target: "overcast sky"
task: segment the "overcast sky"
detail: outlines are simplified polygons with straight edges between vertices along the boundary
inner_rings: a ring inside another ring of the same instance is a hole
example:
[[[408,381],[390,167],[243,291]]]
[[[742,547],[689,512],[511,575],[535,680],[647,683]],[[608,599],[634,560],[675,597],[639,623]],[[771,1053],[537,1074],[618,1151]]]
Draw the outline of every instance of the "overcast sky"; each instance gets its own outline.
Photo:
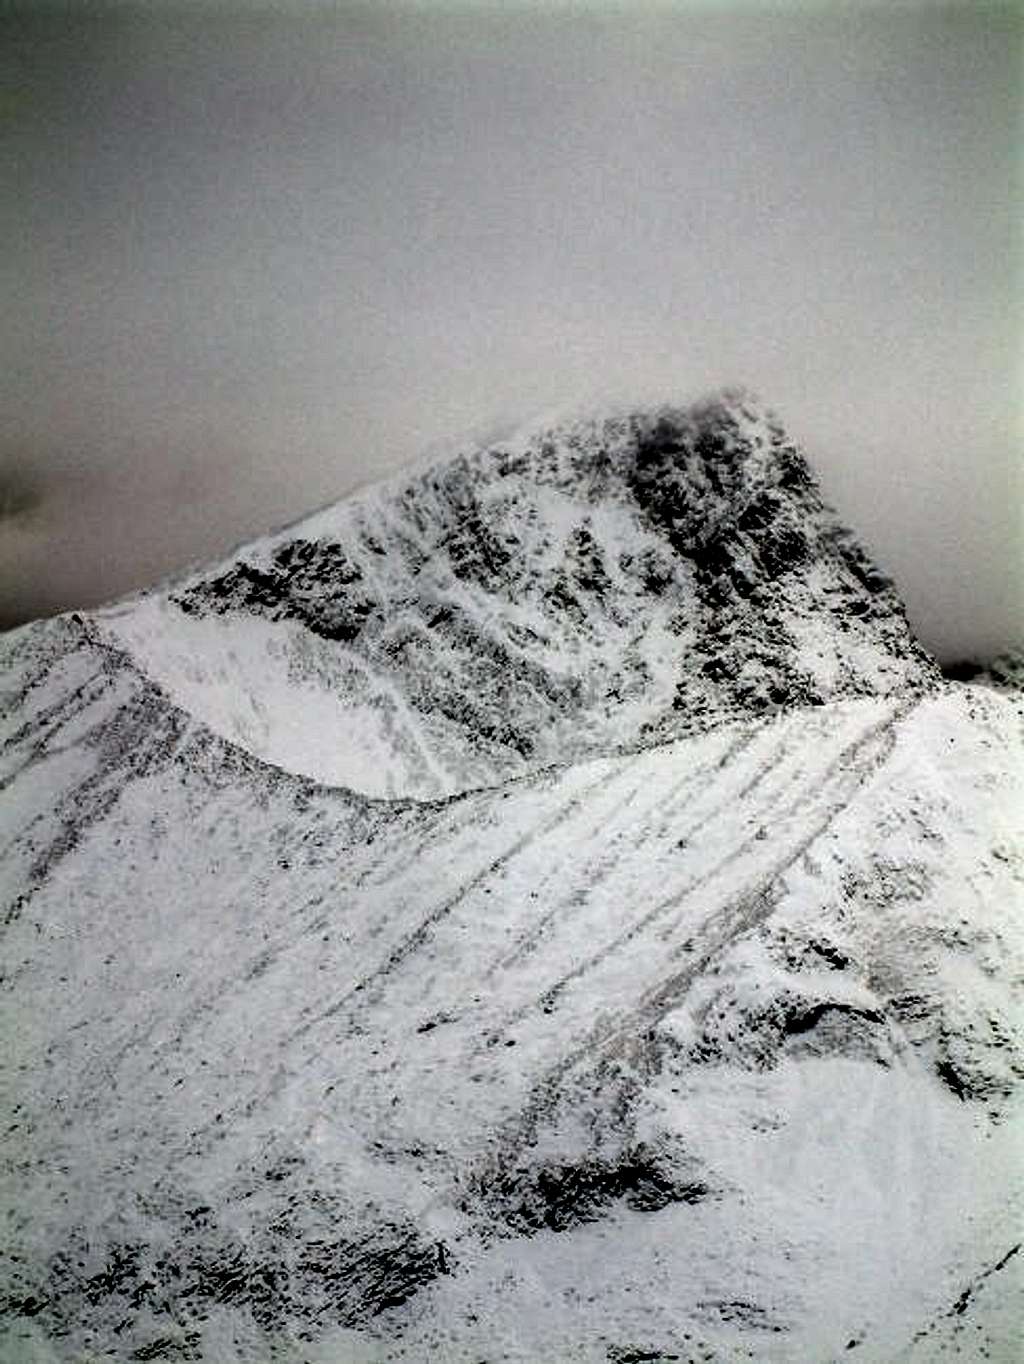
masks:
[[[811,455],[830,495],[897,580],[925,642],[947,657],[990,650],[1021,632],[1021,73],[1021,14],[1012,7],[671,5],[442,5],[377,3],[363,9],[184,9],[167,0],[155,7],[82,20],[13,17],[2,21],[0,329],[0,616],[4,623],[113,596],[279,524],[411,459],[444,435],[513,421],[558,404],[649,394],[684,397],[740,381],[767,398]]]

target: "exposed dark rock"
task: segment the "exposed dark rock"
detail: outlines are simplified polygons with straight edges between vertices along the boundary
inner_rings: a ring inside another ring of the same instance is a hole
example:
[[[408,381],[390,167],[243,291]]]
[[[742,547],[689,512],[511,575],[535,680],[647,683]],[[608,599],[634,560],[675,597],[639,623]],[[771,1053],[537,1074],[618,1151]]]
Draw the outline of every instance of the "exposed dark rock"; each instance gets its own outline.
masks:
[[[771,1069],[788,1054],[843,1055],[857,1056],[887,1064],[892,1057],[886,1017],[883,1010],[833,999],[811,998],[784,988],[748,995],[729,985],[713,997],[701,1012],[701,1029],[688,1054],[696,1063],[731,1063],[757,1070]]]
[[[625,1346],[608,1346],[607,1357],[609,1364],[667,1364],[667,1362],[681,1360],[683,1356],[673,1351],[639,1346]]]
[[[295,620],[323,639],[349,643],[357,639],[367,620],[380,608],[360,587],[363,572],[347,559],[341,545],[323,540],[314,542],[300,538],[285,544],[275,552],[267,569],[243,560],[221,576],[210,579],[201,586],[182,591],[175,599],[186,613],[246,611],[275,620]]]
[[[45,1280],[9,1293],[0,1306],[2,1316],[38,1318],[56,1338],[85,1338],[104,1321],[117,1320],[126,1343],[146,1331],[148,1321],[163,1322],[161,1333],[137,1345],[131,1359],[195,1358],[196,1327],[214,1304],[245,1310],[265,1333],[321,1330],[332,1324],[356,1326],[405,1301],[438,1276],[450,1272],[452,1256],[442,1242],[424,1240],[411,1223],[390,1223],[380,1216],[358,1237],[352,1210],[319,1192],[285,1192],[272,1215],[245,1238],[206,1208],[176,1210],[162,1199],[166,1234],[157,1242],[97,1244],[93,1232],[72,1232],[67,1248],[53,1257]]]
[[[695,1177],[691,1161],[668,1145],[655,1146],[639,1143],[612,1157],[590,1156],[580,1161],[488,1169],[477,1174],[472,1181],[473,1196],[496,1221],[515,1234],[530,1235],[545,1229],[560,1233],[578,1224],[598,1220],[618,1201],[639,1212],[655,1212],[673,1203],[696,1203],[708,1197],[712,1190],[703,1179]]]

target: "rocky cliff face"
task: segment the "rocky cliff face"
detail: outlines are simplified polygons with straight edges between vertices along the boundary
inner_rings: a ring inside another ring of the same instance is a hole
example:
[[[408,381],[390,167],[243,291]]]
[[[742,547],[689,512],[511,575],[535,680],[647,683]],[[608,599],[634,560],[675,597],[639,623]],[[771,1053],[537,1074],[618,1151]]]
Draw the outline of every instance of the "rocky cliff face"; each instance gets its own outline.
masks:
[[[153,677],[220,732],[283,767],[381,795],[433,796],[485,785],[550,764],[695,733],[725,719],[926,683],[937,674],[912,639],[894,590],[824,505],[805,462],[770,415],[746,398],[732,397],[699,406],[540,427],[500,446],[469,452],[337,506],[162,595],[147,598],[103,620]],[[302,696],[309,696],[315,743],[304,742]],[[251,656],[254,620],[263,627],[257,657]]]
[[[802,462],[767,419],[733,400],[694,411],[578,424],[458,458],[341,505],[168,589],[89,617],[43,622],[4,637],[2,1081],[7,1121],[0,1143],[0,1359],[586,1361],[978,1357],[1013,1358],[1019,1276],[1022,902],[1020,704],[1011,687],[942,681],[911,639],[892,591],[824,510]],[[322,781],[331,762],[360,781]]]

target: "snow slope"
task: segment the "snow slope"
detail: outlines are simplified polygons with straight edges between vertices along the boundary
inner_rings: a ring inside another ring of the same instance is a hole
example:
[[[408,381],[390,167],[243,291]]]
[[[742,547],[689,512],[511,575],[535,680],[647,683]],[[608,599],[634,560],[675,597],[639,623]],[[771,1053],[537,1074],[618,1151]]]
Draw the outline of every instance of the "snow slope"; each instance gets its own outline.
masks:
[[[295,686],[296,729],[280,736],[268,697],[287,699],[288,653],[315,630],[244,607],[184,613],[189,584],[93,618],[41,622],[5,637],[1,902],[4,907],[2,1215],[0,1358],[16,1360],[136,1359],[406,1361],[870,1360],[1017,1357],[1021,1260],[1021,706],[1011,691],[937,681],[893,608],[853,617],[858,635],[831,641],[835,695],[756,704],[725,682],[710,693],[680,653],[672,686],[707,703],[651,722],[653,701],[538,715],[546,744],[514,764],[466,727],[467,763],[444,760],[444,787],[484,774],[487,783],[427,798],[403,758],[390,777],[414,789],[388,799],[276,766],[220,733],[259,700],[270,734],[296,765],[321,725],[346,742],[338,711],[310,713]],[[776,684],[810,672],[808,639],[825,631],[813,569],[773,579],[774,612],[789,622]],[[439,732],[411,706],[408,730],[441,770]],[[268,629],[287,631],[281,675],[268,681]],[[216,639],[226,640],[224,691],[206,687]],[[363,736],[368,774],[392,752],[375,732]],[[266,561],[276,550],[260,544],[238,562]],[[162,654],[155,618],[174,636]]]

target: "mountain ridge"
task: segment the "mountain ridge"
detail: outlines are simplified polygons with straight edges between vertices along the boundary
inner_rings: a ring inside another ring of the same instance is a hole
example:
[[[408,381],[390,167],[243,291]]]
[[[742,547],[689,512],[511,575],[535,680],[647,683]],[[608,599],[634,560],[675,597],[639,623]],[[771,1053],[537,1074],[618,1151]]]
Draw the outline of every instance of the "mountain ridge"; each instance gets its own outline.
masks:
[[[549,761],[699,730],[724,718],[932,680],[939,674],[914,641],[891,585],[824,504],[804,461],[769,414],[736,396],[697,406],[530,428],[514,441],[465,453],[364,491],[237,553],[224,567],[193,574],[175,587],[96,614],[97,622],[127,645],[143,666],[217,730],[286,768],[368,791],[431,795],[484,784]],[[316,713],[310,740],[292,703],[299,694]],[[232,622],[245,620],[245,639],[233,638]],[[259,631],[255,657],[242,657]]]
[[[971,1339],[988,1357],[1012,1359],[1024,1173],[1015,1162],[1024,1061],[1022,1001],[1021,699],[983,685],[943,680],[913,641],[886,581],[861,582],[794,468],[798,487],[777,528],[825,545],[774,576],[744,536],[773,545],[772,519],[697,544],[720,547],[703,587],[715,597],[757,568],[771,609],[748,617],[743,591],[705,609],[738,613],[735,648],[774,610],[787,626],[777,684],[818,647],[849,667],[809,700],[797,687],[781,705],[737,705],[736,677],[708,680],[699,649],[671,644],[639,692],[591,715],[577,696],[526,762],[485,750],[473,725],[458,728],[471,757],[428,792],[407,762],[368,790],[310,776],[359,715],[333,703],[357,636],[338,641],[209,589],[249,556],[258,567],[302,539],[342,544],[336,507],[179,584],[93,614],[41,622],[0,638],[6,700],[0,734],[2,939],[0,1093],[11,1117],[0,1139],[0,1359],[54,1362],[96,1356],[212,1361],[612,1363],[635,1358],[898,1359],[920,1364]],[[634,515],[635,497],[588,438],[502,450],[559,478],[602,477],[612,510],[593,532],[610,586],[549,608],[570,649],[562,682],[614,657],[639,632],[678,642],[660,623],[697,581],[689,519],[709,509],[699,434],[678,413],[640,472],[664,490],[656,533]],[[412,506],[387,519],[372,489],[361,500],[392,533],[384,555],[400,592],[461,592],[479,632],[492,605],[505,632],[520,619],[515,591],[471,577],[537,571],[541,595],[561,579],[587,497],[544,503],[531,475],[509,499],[453,519],[413,476]],[[445,685],[503,699],[515,689],[488,655],[474,674],[446,634],[423,632]],[[398,542],[417,518],[469,555],[471,592],[452,570],[450,544],[413,574]],[[671,579],[654,593],[607,552],[674,554]],[[695,726],[671,701],[693,670],[706,707]],[[498,564],[478,547],[518,526],[521,562]],[[367,582],[327,555],[337,593]],[[294,548],[279,573],[312,598]],[[725,471],[717,527],[739,521]],[[625,427],[619,468],[636,469],[636,432]],[[459,507],[465,471],[435,475]],[[842,601],[865,605],[844,630],[833,624]],[[335,773],[362,775],[345,745]],[[383,762],[378,730],[364,767]],[[744,418],[773,450],[761,415]],[[290,768],[267,756],[274,733]],[[177,602],[199,586],[198,614]],[[436,735],[414,712],[413,735]]]

